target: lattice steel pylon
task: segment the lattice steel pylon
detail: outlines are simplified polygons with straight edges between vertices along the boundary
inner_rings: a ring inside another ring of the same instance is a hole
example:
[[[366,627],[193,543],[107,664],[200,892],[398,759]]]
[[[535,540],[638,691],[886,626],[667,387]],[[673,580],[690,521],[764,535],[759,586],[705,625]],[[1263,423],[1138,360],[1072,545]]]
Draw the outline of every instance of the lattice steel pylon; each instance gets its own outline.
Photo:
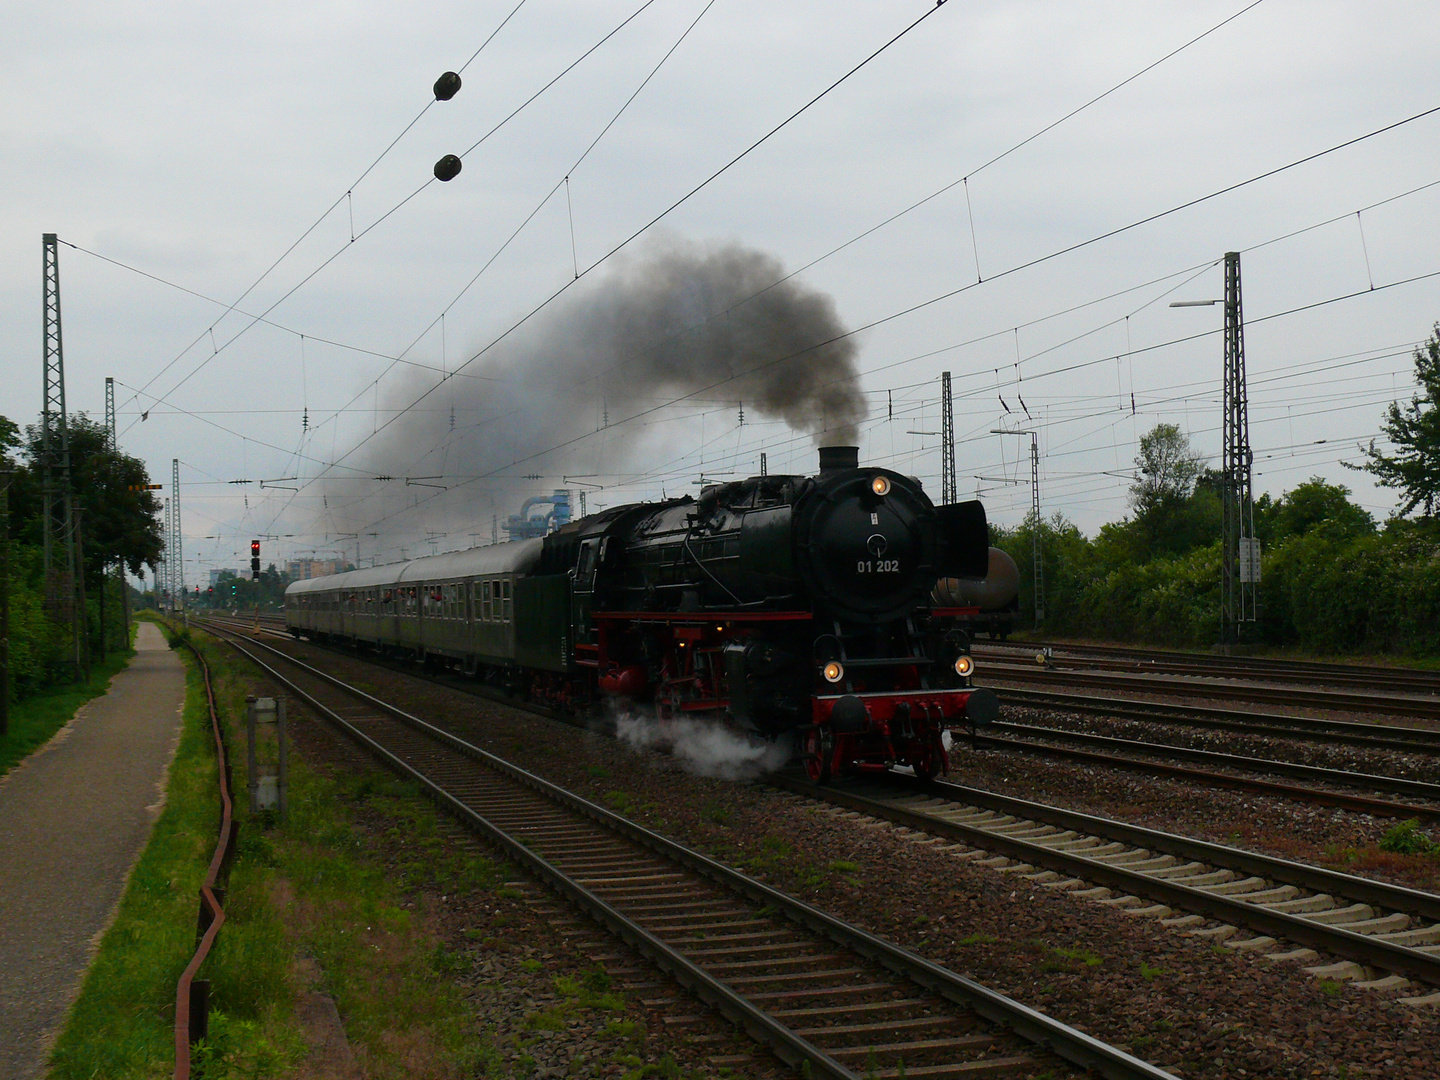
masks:
[[[174,547],[174,557],[173,570],[176,600],[175,609],[183,611],[185,604],[185,585],[183,573],[183,559],[181,525],[181,507],[178,459],[172,459],[172,472],[171,509],[173,519],[172,536]]]
[[[946,505],[955,503],[958,499],[958,487],[955,454],[955,438],[951,373],[946,371],[942,373],[942,447],[941,504]]]
[[[113,377],[105,377],[105,426],[108,450],[113,454],[118,454],[118,446],[115,411],[114,382]],[[117,593],[120,603],[125,635],[124,640],[128,640],[129,614],[128,594],[126,589],[125,568],[123,557],[117,557],[114,562],[113,571]],[[121,478],[118,473],[111,474],[110,483],[118,485]],[[104,617],[104,596],[102,587],[102,628]],[[102,649],[104,644],[102,633]]]
[[[1244,353],[1240,261],[1238,251],[1225,254],[1225,348],[1222,469],[1224,486],[1223,495],[1221,622],[1221,643],[1228,646],[1239,643],[1245,635],[1246,624],[1253,624],[1257,616],[1257,588],[1259,577],[1259,554],[1254,532],[1252,489],[1252,454],[1248,437],[1248,402]]]
[[[1039,463],[1037,432],[1030,431],[1031,446],[1030,450],[1032,499],[1032,511],[1031,509],[1034,577],[1035,621],[1037,626],[1044,620],[1046,611],[1043,554],[1041,538],[1041,520],[1038,461]]]
[[[78,569],[76,551],[76,519],[73,503],[65,396],[57,235],[42,234],[42,288],[43,396],[40,457],[42,472],[43,510],[42,546],[46,604],[53,618],[71,625],[77,673],[85,669],[84,611],[76,599]]]
[[[156,581],[156,606],[163,610],[170,606],[172,594],[171,543],[171,519],[170,500],[167,496],[164,500],[163,511],[164,518],[163,533],[162,556]]]

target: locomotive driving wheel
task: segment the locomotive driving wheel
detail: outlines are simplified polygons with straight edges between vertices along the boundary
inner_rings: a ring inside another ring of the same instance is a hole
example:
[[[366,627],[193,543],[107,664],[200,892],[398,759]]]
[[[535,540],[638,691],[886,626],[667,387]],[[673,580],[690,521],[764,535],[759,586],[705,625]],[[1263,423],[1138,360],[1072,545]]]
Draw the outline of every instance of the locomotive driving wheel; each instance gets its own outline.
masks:
[[[835,743],[833,732],[828,727],[816,726],[806,732],[802,742],[802,754],[805,770],[810,782],[817,785],[825,784],[831,777]]]

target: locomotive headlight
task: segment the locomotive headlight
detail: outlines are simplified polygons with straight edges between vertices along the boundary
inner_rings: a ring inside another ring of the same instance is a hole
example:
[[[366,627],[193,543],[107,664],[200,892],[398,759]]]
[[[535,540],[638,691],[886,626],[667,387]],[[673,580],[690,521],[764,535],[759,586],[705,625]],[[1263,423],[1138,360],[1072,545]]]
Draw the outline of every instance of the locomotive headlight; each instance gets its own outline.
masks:
[[[872,492],[879,497],[884,497],[891,491],[891,483],[888,478],[882,475],[877,475],[872,479],[871,486]]]
[[[961,655],[955,660],[954,669],[957,675],[961,677],[967,677],[973,672],[974,664],[972,657],[968,655]]]
[[[828,683],[838,683],[844,676],[844,666],[838,661],[830,661],[823,667],[822,672],[823,676]]]

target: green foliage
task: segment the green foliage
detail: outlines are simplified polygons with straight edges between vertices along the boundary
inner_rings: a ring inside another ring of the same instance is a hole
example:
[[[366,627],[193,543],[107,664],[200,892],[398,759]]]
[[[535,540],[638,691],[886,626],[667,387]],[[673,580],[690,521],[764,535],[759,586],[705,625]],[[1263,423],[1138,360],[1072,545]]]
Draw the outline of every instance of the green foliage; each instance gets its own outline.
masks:
[[[1351,491],[1342,485],[1331,484],[1318,477],[1313,477],[1273,502],[1267,493],[1255,505],[1256,534],[1267,548],[1295,536],[1303,536],[1319,528],[1335,538],[1356,537],[1375,532],[1375,525],[1370,513],[1348,501]]]
[[[1367,463],[1361,467],[1373,475],[1380,485],[1401,491],[1403,500],[1399,513],[1407,515],[1420,505],[1426,518],[1432,517],[1440,500],[1440,323],[1436,323],[1433,334],[1414,354],[1416,379],[1421,391],[1402,409],[1397,401],[1389,405],[1381,426],[1384,435],[1396,450],[1390,455],[1377,448],[1373,438],[1365,452]]]
[[[92,655],[125,648],[121,596],[106,568],[121,559],[134,574],[160,559],[159,502],[151,492],[134,490],[149,481],[143,462],[110,449],[104,425],[91,421],[82,413],[70,417],[68,426],[72,480],[84,559],[85,630]],[[72,629],[55,621],[46,607],[43,567],[43,490],[38,427],[31,426],[22,439],[17,424],[0,416],[0,463],[6,471],[4,501],[8,588],[10,597],[9,631],[12,698],[17,701],[75,675]]]
[[[0,776],[4,774],[30,753],[45,743],[74,716],[77,710],[88,701],[107,692],[111,678],[129,662],[129,652],[122,654],[112,654],[106,662],[92,668],[89,679],[84,682],[47,687],[43,692],[33,693],[22,702],[11,706],[8,733],[0,737]]]
[[[1408,819],[1390,828],[1382,837],[1378,845],[1382,851],[1401,854],[1428,854],[1440,852],[1440,845],[1420,829],[1418,819]]]
[[[1131,504],[1137,516],[1144,516],[1169,503],[1182,502],[1191,495],[1204,467],[1204,457],[1190,446],[1189,439],[1177,425],[1161,423],[1139,439],[1140,454],[1135,458],[1137,477],[1130,489]]]
[[[1322,654],[1384,654],[1440,657],[1440,530],[1433,521],[1393,519],[1380,531],[1367,511],[1351,502],[1349,489],[1314,477],[1277,499],[1265,496],[1256,504],[1256,530],[1265,548],[1257,641]],[[1015,558],[1020,578],[1020,626],[1027,626],[1033,612],[1033,545],[1038,531],[1046,579],[1046,633],[1204,649],[1216,641],[1219,629],[1220,538],[1218,497],[1203,473],[1183,502],[1151,501],[1146,515],[1106,525],[1090,540],[1058,514],[1041,524],[1029,520],[1014,530],[992,528],[992,542]]]

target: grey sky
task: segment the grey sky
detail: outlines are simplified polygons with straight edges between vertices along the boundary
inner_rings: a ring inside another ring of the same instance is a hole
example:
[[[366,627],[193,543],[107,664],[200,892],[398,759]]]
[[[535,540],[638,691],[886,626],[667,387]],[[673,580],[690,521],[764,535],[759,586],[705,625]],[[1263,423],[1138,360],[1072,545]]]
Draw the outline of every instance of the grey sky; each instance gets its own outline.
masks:
[[[40,409],[40,234],[59,234],[60,254],[69,407],[102,415],[104,377],[116,378],[123,446],[168,485],[172,457],[181,459],[187,581],[245,562],[250,537],[267,536],[266,560],[353,550],[358,530],[365,560],[468,545],[533,492],[567,485],[597,505],[693,490],[696,479],[753,473],[763,450],[773,471],[812,469],[813,439],[759,415],[722,386],[623,424],[666,399],[643,384],[574,423],[604,429],[543,457],[460,475],[447,470],[484,412],[484,357],[426,398],[425,438],[372,436],[402,406],[479,350],[932,6],[717,0],[605,137],[478,280],[466,287],[705,8],[705,0],[658,0],[473,152],[453,183],[424,185],[441,154],[462,152],[644,2],[528,0],[467,69],[457,98],[432,105],[371,174],[238,307],[278,325],[257,324],[155,279],[231,304],[336,201],[426,105],[436,76],[465,63],[516,4],[9,4],[0,49],[0,327],[5,375],[0,413],[27,424]],[[1003,424],[1040,430],[1043,504],[1091,531],[1122,513],[1137,436],[1161,420],[1178,423],[1219,459],[1220,308],[1169,309],[1170,300],[1220,297],[1222,253],[1241,250],[1256,490],[1278,493],[1315,474],[1349,485],[1381,517],[1394,500],[1337,464],[1376,431],[1385,402],[1410,390],[1410,351],[1440,317],[1440,276],[1386,287],[1439,269],[1440,185],[1355,213],[1440,179],[1440,113],[1015,274],[1004,271],[1439,106],[1440,8],[1426,2],[1354,4],[1269,0],[990,167],[980,166],[1247,5],[1230,2],[949,3],[662,221],[664,243],[755,248],[795,270],[963,176],[971,179],[802,273],[800,284],[831,296],[842,323],[860,328],[855,361],[870,405],[861,458],[918,474],[938,493],[938,440],[939,422],[939,372],[954,373],[961,493],[980,491],[994,520],[1013,525],[1030,505],[1020,439],[987,434]],[[601,264],[553,305],[581,303],[608,279]],[[897,319],[888,317],[977,281],[986,282]],[[1360,290],[1367,295],[1268,319]]]

